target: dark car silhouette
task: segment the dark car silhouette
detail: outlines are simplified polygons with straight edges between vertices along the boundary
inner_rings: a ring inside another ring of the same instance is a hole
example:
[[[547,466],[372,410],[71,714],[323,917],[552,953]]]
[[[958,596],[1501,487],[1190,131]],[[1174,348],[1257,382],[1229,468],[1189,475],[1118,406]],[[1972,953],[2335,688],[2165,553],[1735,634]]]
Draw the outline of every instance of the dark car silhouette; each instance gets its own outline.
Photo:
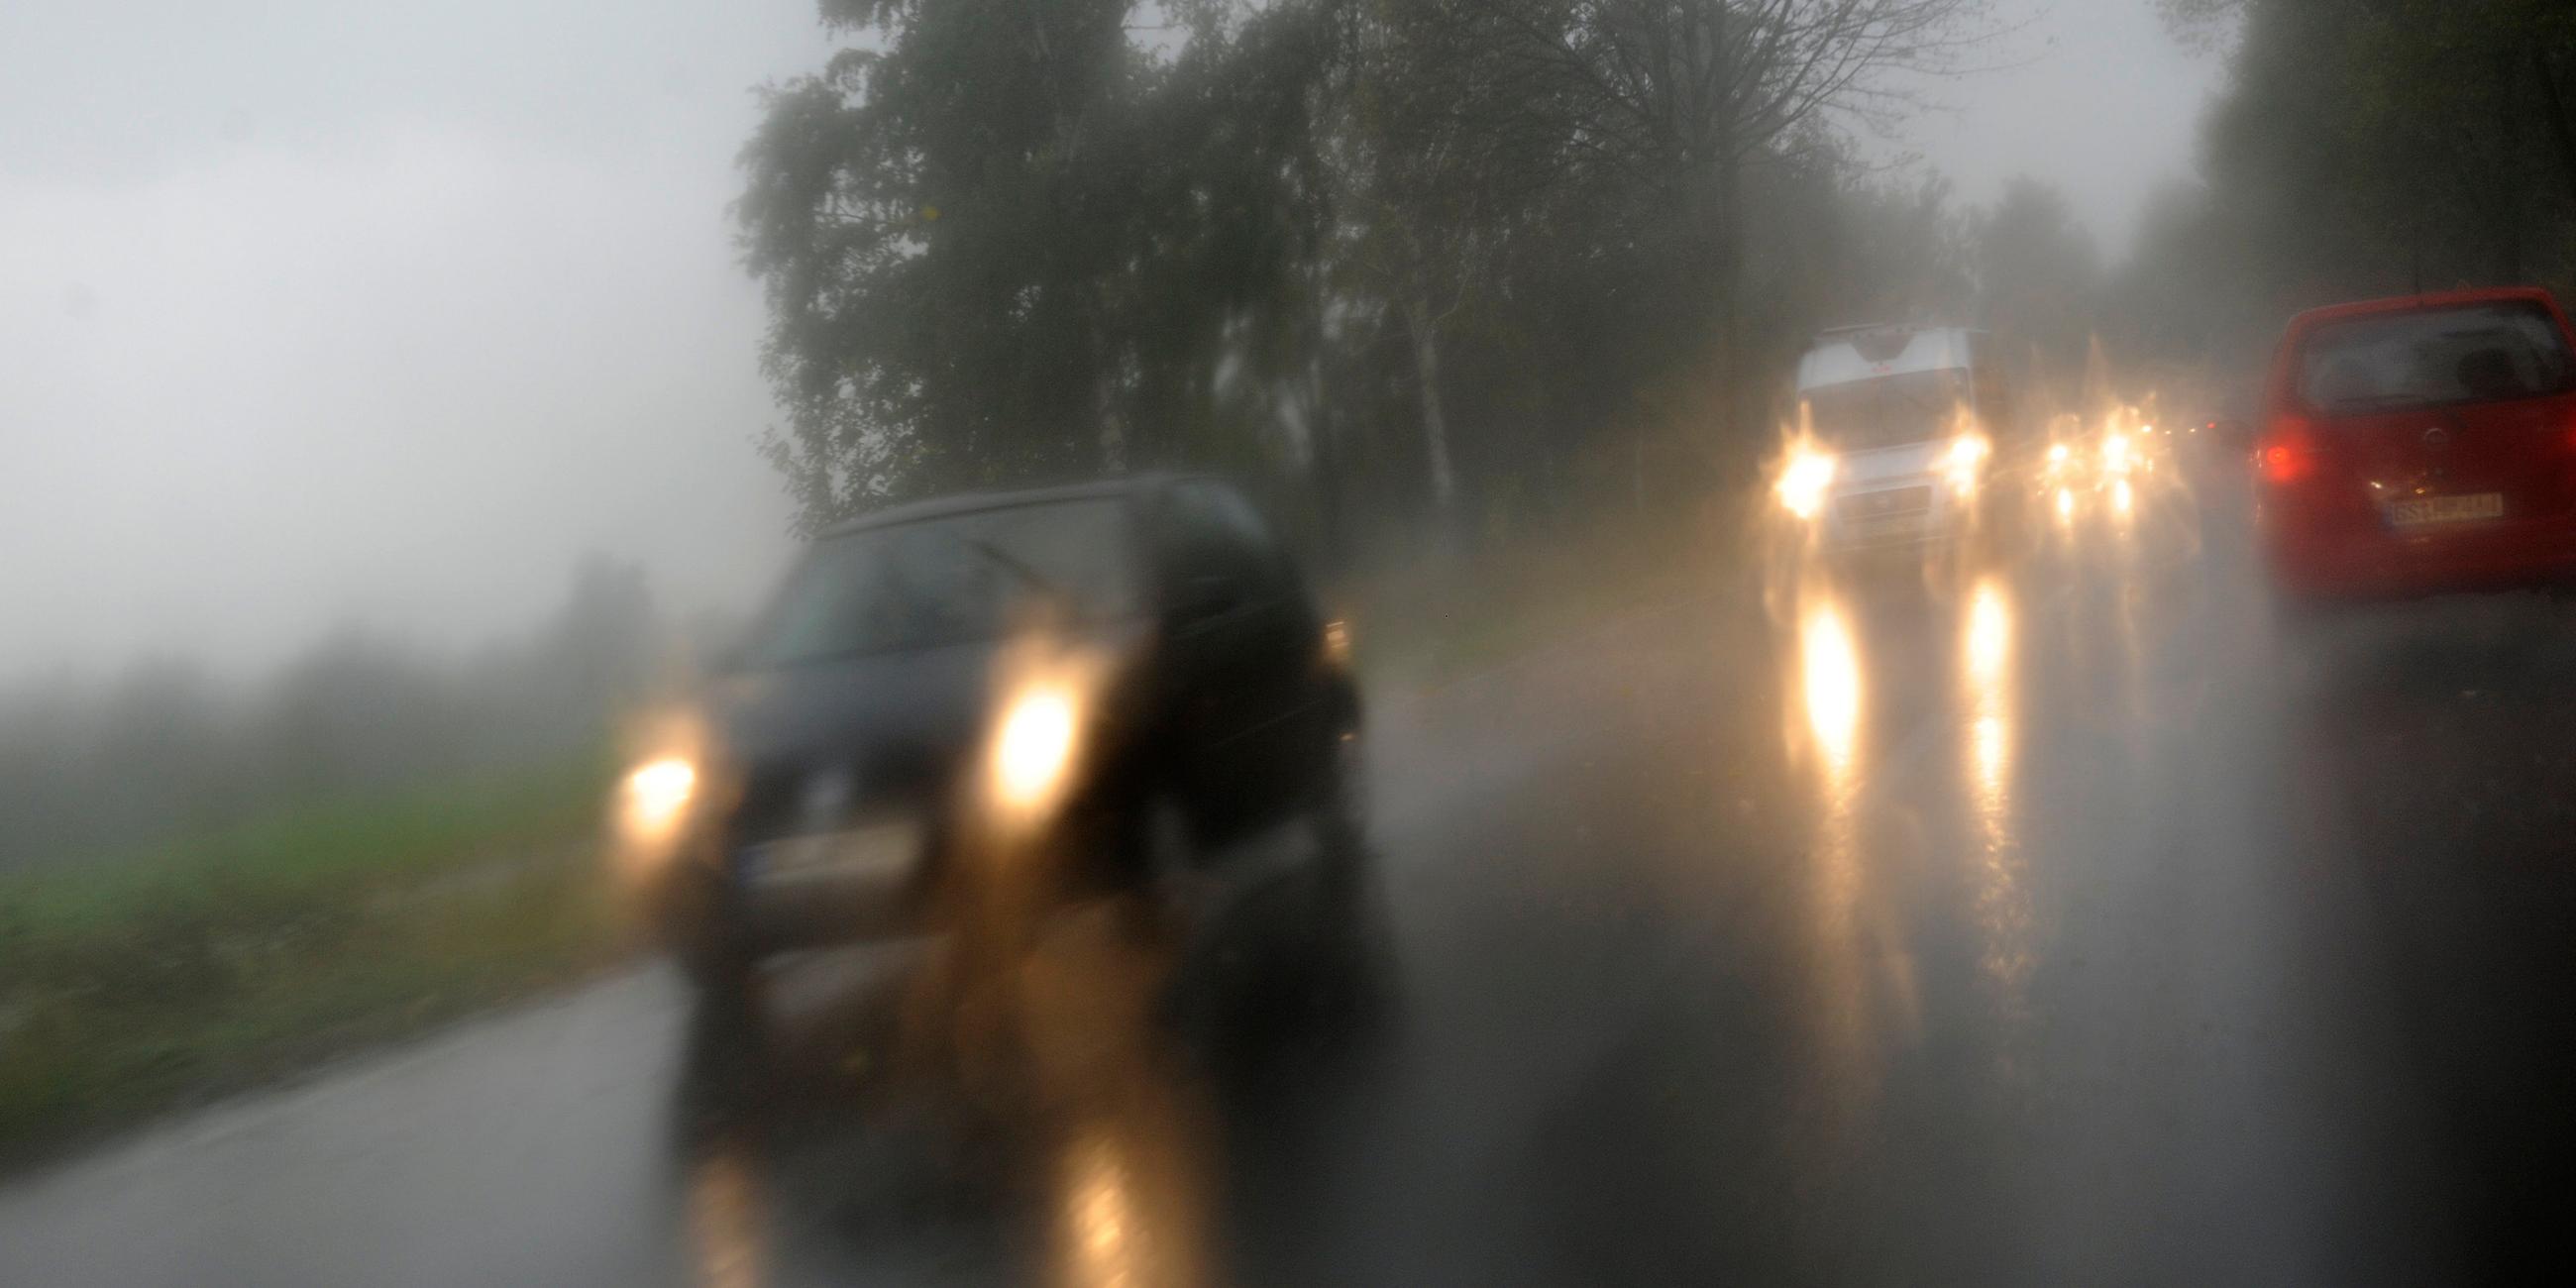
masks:
[[[648,761],[628,779],[627,829],[661,930],[701,982],[728,982],[769,952],[811,944],[900,938],[950,930],[1002,881],[1043,901],[1126,895],[1158,908],[1229,875],[1233,842],[1303,817],[1316,828],[1311,862],[1335,889],[1351,886],[1361,861],[1351,783],[1362,711],[1337,624],[1327,623],[1297,568],[1253,507],[1226,482],[1202,476],[1156,476],[1025,491],[967,495],[890,508],[829,530],[810,545],[693,712],[691,744]]]

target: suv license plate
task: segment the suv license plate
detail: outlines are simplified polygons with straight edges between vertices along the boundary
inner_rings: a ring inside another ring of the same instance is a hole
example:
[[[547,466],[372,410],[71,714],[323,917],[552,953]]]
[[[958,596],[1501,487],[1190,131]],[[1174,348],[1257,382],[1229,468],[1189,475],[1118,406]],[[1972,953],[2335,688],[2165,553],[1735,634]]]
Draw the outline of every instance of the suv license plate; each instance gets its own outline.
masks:
[[[2392,526],[2406,528],[2462,522],[2499,519],[2503,514],[2503,501],[2500,493],[2424,497],[2393,502],[2386,509]]]
[[[904,821],[880,823],[839,832],[789,837],[748,846],[740,853],[739,870],[746,881],[760,882],[844,878],[898,878],[909,873],[920,859],[921,829],[916,822]]]

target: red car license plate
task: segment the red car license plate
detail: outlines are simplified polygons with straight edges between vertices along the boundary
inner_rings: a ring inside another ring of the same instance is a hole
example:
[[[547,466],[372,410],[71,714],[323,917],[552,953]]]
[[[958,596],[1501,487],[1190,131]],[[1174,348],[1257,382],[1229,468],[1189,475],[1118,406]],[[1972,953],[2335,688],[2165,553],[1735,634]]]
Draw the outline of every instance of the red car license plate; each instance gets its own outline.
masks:
[[[2500,493],[2421,497],[2393,502],[2386,507],[2389,520],[2394,527],[2409,528],[2464,522],[2499,519],[2503,514],[2503,499]]]

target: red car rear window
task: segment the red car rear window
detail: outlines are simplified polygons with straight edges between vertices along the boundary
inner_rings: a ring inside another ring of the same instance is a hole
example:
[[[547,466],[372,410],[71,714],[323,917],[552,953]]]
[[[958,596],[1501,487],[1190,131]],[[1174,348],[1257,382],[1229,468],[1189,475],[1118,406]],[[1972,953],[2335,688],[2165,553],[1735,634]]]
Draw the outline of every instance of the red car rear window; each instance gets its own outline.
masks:
[[[2358,317],[2321,324],[2308,335],[2300,351],[2298,393],[2304,402],[2328,414],[2507,400],[2567,392],[2572,367],[2566,341],[2550,311],[2531,301],[2509,301]]]

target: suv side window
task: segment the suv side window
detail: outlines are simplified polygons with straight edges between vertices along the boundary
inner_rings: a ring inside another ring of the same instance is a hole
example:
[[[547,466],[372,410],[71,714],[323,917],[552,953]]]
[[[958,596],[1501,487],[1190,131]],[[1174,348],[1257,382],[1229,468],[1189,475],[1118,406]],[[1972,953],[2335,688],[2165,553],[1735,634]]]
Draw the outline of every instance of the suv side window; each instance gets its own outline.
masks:
[[[1211,482],[1193,481],[1176,485],[1166,496],[1166,517],[1172,544],[1172,565],[1181,586],[1211,578],[1233,587],[1247,600],[1267,602],[1278,598],[1284,589],[1282,567],[1276,547],[1259,515],[1233,489]]]

